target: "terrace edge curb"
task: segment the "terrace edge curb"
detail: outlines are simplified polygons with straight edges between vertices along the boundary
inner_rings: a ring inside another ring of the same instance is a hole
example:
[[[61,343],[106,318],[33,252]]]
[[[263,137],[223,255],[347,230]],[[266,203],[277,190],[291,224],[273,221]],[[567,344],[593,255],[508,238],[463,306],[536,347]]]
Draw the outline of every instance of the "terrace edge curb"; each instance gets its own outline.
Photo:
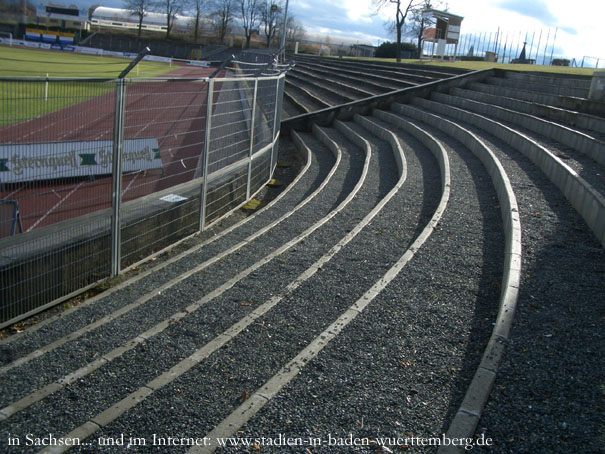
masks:
[[[326,109],[289,118],[282,121],[280,129],[282,134],[289,134],[292,130],[309,132],[315,123],[321,126],[329,126],[336,120],[351,120],[355,114],[367,115],[374,109],[386,109],[393,103],[409,102],[413,98],[419,96],[427,96],[434,90],[446,90],[452,87],[461,87],[471,82],[480,82],[494,75],[494,69],[487,69],[463,74],[413,87],[398,90]]]
[[[503,124],[480,115],[455,107],[424,99],[415,99],[416,104],[424,106],[433,106],[441,113],[460,118],[465,115],[476,120],[475,125],[491,134],[513,147],[533,162],[561,192],[584,220],[602,246],[605,247],[605,198],[598,193],[592,186],[573,169],[547,149],[523,134]],[[526,146],[520,146],[520,142],[526,144]]]
[[[500,305],[495,325],[480,363],[462,402],[446,433],[446,438],[469,438],[473,437],[483,409],[491,392],[498,367],[504,352],[504,346],[508,341],[515,311],[519,288],[521,269],[521,229],[518,206],[512,187],[503,166],[494,154],[480,139],[470,132],[450,121],[408,106],[395,106],[396,110],[406,114],[411,114],[420,119],[438,118],[442,121],[437,123],[438,128],[459,140],[479,158],[487,170],[495,187],[500,204],[506,242],[503,272],[502,288],[500,296]],[[458,446],[441,446],[438,454],[451,454],[463,452]]]

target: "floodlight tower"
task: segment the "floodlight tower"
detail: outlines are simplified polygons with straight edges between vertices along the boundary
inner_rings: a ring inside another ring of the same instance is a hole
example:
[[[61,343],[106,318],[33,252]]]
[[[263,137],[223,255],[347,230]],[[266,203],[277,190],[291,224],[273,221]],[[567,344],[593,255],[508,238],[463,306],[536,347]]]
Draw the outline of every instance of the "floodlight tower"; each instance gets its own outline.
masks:
[[[286,4],[285,8],[284,19],[283,23],[281,40],[280,45],[280,49],[283,49],[284,56],[285,54],[285,46],[286,30],[288,7],[289,0],[286,0]]]

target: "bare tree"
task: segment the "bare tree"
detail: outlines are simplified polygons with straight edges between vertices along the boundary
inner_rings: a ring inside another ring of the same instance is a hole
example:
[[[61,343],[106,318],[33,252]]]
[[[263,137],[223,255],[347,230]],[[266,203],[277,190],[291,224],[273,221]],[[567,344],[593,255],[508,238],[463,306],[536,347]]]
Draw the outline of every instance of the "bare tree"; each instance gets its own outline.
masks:
[[[266,0],[263,3],[261,18],[261,21],[264,27],[264,31],[267,42],[267,48],[269,48],[273,39],[276,35],[280,23],[282,8],[282,1],[273,2]]]
[[[260,24],[262,16],[262,9],[263,5],[260,0],[238,0],[239,12],[246,40],[246,48],[250,48],[250,43],[251,37],[254,31]]]
[[[430,0],[423,0],[420,4],[411,10],[411,16],[408,24],[409,32],[408,30],[409,36],[416,38],[418,51],[421,52],[424,32],[425,30],[435,24],[434,18],[423,17],[422,12],[428,10],[442,7],[441,1],[437,0],[436,1]]]
[[[234,18],[235,6],[236,8],[235,0],[213,0],[212,5],[212,14],[216,19],[215,25],[220,43],[224,43],[225,37],[230,29],[230,25]]]
[[[396,35],[396,56],[397,62],[401,62],[401,42],[403,27],[406,19],[409,12],[420,3],[419,0],[372,0],[373,5],[377,11],[390,6],[390,5],[394,5],[396,9],[395,19],[390,23],[389,28],[395,31]]]
[[[207,0],[190,0],[190,4],[193,8],[194,14],[194,43],[198,43],[200,24],[203,9],[207,2]]]
[[[304,39],[306,32],[301,22],[296,19],[294,15],[289,15],[286,21],[286,38],[287,42],[293,43]]]
[[[150,0],[124,0],[123,5],[124,9],[128,10],[132,16],[136,16],[138,21],[138,32],[137,36],[140,37],[141,35],[142,25],[144,18],[148,13],[152,6]]]
[[[182,12],[184,5],[184,0],[158,0],[157,5],[158,11],[162,11],[166,16],[166,36],[167,40],[170,36],[170,33],[173,27],[177,15]]]

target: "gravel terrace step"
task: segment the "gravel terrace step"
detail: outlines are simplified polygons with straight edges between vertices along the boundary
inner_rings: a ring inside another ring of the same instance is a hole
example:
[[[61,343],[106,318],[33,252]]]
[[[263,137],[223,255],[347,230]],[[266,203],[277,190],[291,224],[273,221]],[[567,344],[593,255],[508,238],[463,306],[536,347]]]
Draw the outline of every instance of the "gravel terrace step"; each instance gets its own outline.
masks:
[[[20,337],[2,345],[4,363],[12,361],[69,333],[109,314],[137,298],[147,295],[150,291],[190,270],[206,260],[229,249],[251,235],[274,222],[292,210],[308,197],[326,181],[335,162],[332,154],[324,147],[318,147],[312,136],[303,136],[303,140],[310,140],[313,144],[309,169],[289,192],[269,209],[250,219],[239,228],[234,230],[196,251],[190,252],[158,273],[152,274],[128,285],[106,296],[101,294],[94,303],[84,305],[76,310],[61,317],[35,331],[23,333]],[[216,231],[202,234],[207,240],[210,235],[217,235]],[[32,380],[39,380],[40,376],[36,374],[28,378]],[[291,142],[281,142],[284,147],[292,147]],[[348,170],[341,170],[343,176]],[[6,378],[0,374],[1,380]],[[169,307],[175,307],[173,302]]]
[[[535,103],[542,104],[602,117],[605,117],[605,107],[604,103],[597,102],[575,97],[560,96],[534,92],[524,89],[509,88],[492,84],[475,82],[468,85],[468,88],[485,93],[519,99]]]
[[[317,84],[320,83],[326,86],[331,90],[354,98],[355,99],[359,99],[373,96],[372,92],[344,83],[341,81],[332,79],[328,76],[324,74],[320,75],[316,74],[312,71],[298,65],[291,71],[296,75],[309,81]]]
[[[334,85],[331,87],[321,81],[311,80],[307,77],[299,73],[298,74],[291,70],[288,75],[288,80],[293,81],[299,86],[313,93],[331,106],[334,106],[350,102],[355,100],[355,98],[345,95],[334,89]],[[335,87],[341,89],[344,87]]]
[[[491,118],[492,120],[519,132],[543,146],[561,159],[590,184],[598,192],[602,195],[605,195],[605,167],[579,151],[556,141],[551,138],[526,129],[510,122],[503,121],[498,118]],[[469,119],[473,116],[474,112],[461,107],[460,98],[454,98],[444,94],[432,95],[433,100],[442,104],[450,105],[469,113]],[[426,102],[418,100],[414,102],[419,105],[425,106]]]
[[[526,90],[560,96],[584,98],[588,98],[588,90],[583,88],[572,88],[540,83],[534,83],[530,82],[497,77],[491,77],[487,79],[490,84],[517,89]]]
[[[355,320],[305,368],[301,374],[251,420],[240,436],[276,435],[280,433],[293,437],[347,437],[349,433],[359,438],[422,436],[437,436],[445,431],[475,370],[490,332],[497,307],[503,250],[500,212],[491,180],[479,160],[461,144],[421,122],[420,126],[442,141],[448,153],[452,172],[450,201],[438,228],[398,277],[374,300],[369,308]],[[433,207],[439,181],[431,153],[395,126],[390,126],[406,144],[406,155],[410,168],[410,177],[416,175],[417,181],[408,190],[424,194],[429,205]],[[383,241],[388,244],[406,227],[405,201],[401,201],[389,210],[389,224],[401,222],[403,229],[387,229]],[[352,448],[331,446],[328,452],[352,452]],[[388,452],[374,447],[353,449],[366,452]],[[427,452],[413,447],[408,452]],[[274,448],[266,452],[281,452]]]
[[[575,150],[581,154],[588,156],[602,167],[605,166],[605,144],[602,140],[603,135],[596,133],[587,133],[570,126],[563,125],[528,114],[478,101],[456,96],[448,95],[444,93],[431,93],[431,99],[456,106],[481,115],[488,115],[499,121],[508,123],[532,132],[533,134],[545,136]]]
[[[337,62],[324,63],[325,66],[331,67],[337,70],[342,68],[354,71],[361,71],[364,73],[369,73],[406,82],[409,82],[422,84],[442,79],[444,75],[440,75],[440,77],[424,75],[420,75],[409,71],[404,68],[393,68],[389,69],[379,65],[365,64],[354,64],[341,62],[335,61]],[[450,78],[450,75],[445,76]]]
[[[401,64],[376,61],[369,62],[351,59],[341,60],[335,60],[332,58],[326,58],[307,56],[299,55],[293,57],[298,62],[320,63],[327,66],[344,65],[354,68],[380,69],[406,73],[441,79],[469,72],[467,69],[442,67],[430,65],[418,64]]]
[[[357,78],[357,77],[361,77],[366,81],[371,81],[381,86],[389,87],[393,90],[415,86],[422,82],[413,82],[402,77],[398,74],[392,74],[382,75],[378,72],[363,67],[347,68],[347,66],[325,65],[320,64],[314,65],[307,62],[307,66],[313,67],[319,70],[327,70]]]
[[[265,299],[270,297],[324,253],[328,245],[334,244],[374,206],[397,177],[391,150],[379,150],[370,162],[367,178],[360,192],[346,208],[323,227],[306,239],[303,246],[293,248],[277,260],[272,261],[214,300],[208,310],[195,312],[168,327],[165,332],[153,337],[136,349],[128,352],[122,357],[103,367],[84,379],[86,386],[69,387],[57,392],[44,401],[29,408],[11,418],[5,425],[11,426],[12,433],[28,424],[30,430],[33,413],[37,415],[36,425],[40,427],[52,427],[52,431],[65,432],[73,425],[82,424],[109,404],[117,401],[126,393],[144,384],[177,361],[191,353],[195,343],[202,345]],[[271,360],[270,353],[276,341],[265,337],[262,321],[253,325],[241,336],[236,337],[231,345],[215,354],[228,357],[217,362],[229,368],[229,358],[235,351],[237,356],[245,353],[238,343],[255,347],[247,352],[247,361],[242,356],[234,363],[240,366],[257,354],[259,365],[264,359],[267,366]],[[301,306],[312,303],[316,291],[324,285],[325,273],[313,277],[315,283],[304,297],[293,291],[275,311],[280,312],[283,306],[300,309],[297,317],[306,317],[307,311]],[[350,192],[353,183],[359,179],[359,171],[353,170],[363,162],[363,151],[347,142],[343,135],[331,131],[330,135],[337,138],[346,156],[351,153],[351,166],[343,184]],[[241,396],[238,382],[225,381],[223,374],[219,373],[213,380],[206,376],[205,385],[218,394],[229,384],[235,385],[235,396]],[[294,332],[282,324],[284,340],[290,340],[290,348],[296,349],[295,335],[304,336],[304,332]],[[242,379],[251,380],[255,375],[271,372],[264,367],[259,371],[239,367]],[[69,415],[57,420],[56,415],[47,414],[49,406],[62,409],[60,413]],[[322,304],[318,309],[330,313],[336,306]],[[337,267],[334,279],[342,280],[342,269]],[[199,412],[200,416],[210,415],[210,406]],[[270,327],[272,313],[268,313],[266,325]],[[312,317],[317,323],[322,324],[323,317]],[[88,402],[87,408],[82,408],[77,402]],[[203,389],[197,388],[197,395],[205,395]],[[292,308],[282,313],[291,316]],[[268,342],[266,350],[262,348],[262,342]],[[372,269],[376,268],[375,263],[369,263]],[[226,406],[218,404],[218,411]],[[232,394],[226,402],[232,402]],[[74,400],[73,393],[79,394]]]
[[[452,88],[449,92],[453,95],[498,106],[539,117],[565,125],[574,127],[579,130],[585,130],[589,134],[597,133],[601,142],[605,137],[602,133],[605,129],[605,119],[600,117],[560,108],[543,104],[516,99],[510,97],[493,95],[477,91],[458,88]]]
[[[283,101],[282,106],[282,120],[297,116],[306,113],[302,106],[300,106],[294,102],[291,98],[284,93]]]
[[[591,81],[591,77],[581,76],[575,76],[554,74],[550,75],[545,73],[540,74],[509,71],[505,71],[505,78],[510,79],[543,84],[547,84],[562,87],[578,88],[588,90],[590,89]]]
[[[602,451],[602,372],[605,368],[605,361],[601,353],[605,348],[605,335],[599,324],[603,316],[603,296],[605,292],[605,253],[584,222],[557,188],[521,153],[469,122],[462,124],[483,139],[498,156],[510,179],[518,201],[523,231],[523,272],[512,336],[497,374],[494,389],[482,415],[476,436],[483,432],[499,442],[490,449],[489,453],[538,452],[563,453],[572,452],[594,453]]]
[[[375,230],[378,218],[313,276],[255,324],[234,340],[232,344],[207,360],[212,365],[203,378],[197,374],[187,377],[182,377],[174,383],[185,400],[198,399],[194,396],[205,396],[208,401],[195,417],[194,427],[209,429],[236,405],[241,401],[242,390],[253,390],[261,384],[338,315],[375,277],[380,275],[387,264],[383,262],[386,255],[393,254],[388,245],[383,245]],[[384,143],[372,149],[373,156],[364,193],[355,198],[345,211],[322,229],[326,231],[318,238],[311,238],[308,243],[316,243],[322,250],[344,236],[390,188],[397,177],[392,152]],[[161,393],[143,402],[143,413],[148,413],[152,407],[155,421],[166,410],[164,402],[174,398],[172,389],[168,394]],[[106,429],[105,433],[121,432],[123,425],[130,425],[135,414],[129,413]],[[342,285],[343,272],[353,265],[358,277],[354,280],[360,284],[346,286]],[[192,429],[175,420],[159,428],[167,433],[175,431],[179,433]],[[332,137],[345,147],[349,147],[344,136],[331,133]],[[369,240],[378,247],[371,252],[366,249]],[[306,244],[304,254],[316,248],[312,245]],[[411,219],[411,226],[416,228],[417,220]],[[141,432],[148,434],[147,429],[140,427]],[[410,239],[400,238],[404,244]],[[310,261],[301,257],[296,260]]]
[[[299,87],[294,84],[289,80],[286,80],[285,89],[285,93],[289,97],[296,103],[304,108],[306,112],[311,112],[319,110],[330,106],[318,99],[312,94],[306,90]]]
[[[300,65],[302,68],[315,74],[320,77],[324,77],[330,80],[340,81],[357,88],[361,88],[372,93],[374,95],[386,93],[392,91],[393,88],[384,84],[380,84],[375,82],[369,82],[363,77],[359,77],[342,74],[340,71],[337,72],[318,64],[313,64],[305,63]]]

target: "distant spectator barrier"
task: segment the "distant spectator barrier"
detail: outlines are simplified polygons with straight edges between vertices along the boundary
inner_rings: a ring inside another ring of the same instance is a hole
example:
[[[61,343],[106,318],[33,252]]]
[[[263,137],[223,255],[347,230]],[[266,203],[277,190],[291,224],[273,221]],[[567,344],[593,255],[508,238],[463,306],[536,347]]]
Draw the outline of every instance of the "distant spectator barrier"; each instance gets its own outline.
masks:
[[[120,80],[43,78],[0,78],[0,199],[2,203],[0,226],[0,327],[5,326],[59,302],[105,278],[115,275],[153,253],[187,236],[205,228],[244,203],[268,182],[276,163],[284,73],[259,77],[238,77],[242,72],[236,68],[224,70],[225,77],[213,79],[124,79]]]

